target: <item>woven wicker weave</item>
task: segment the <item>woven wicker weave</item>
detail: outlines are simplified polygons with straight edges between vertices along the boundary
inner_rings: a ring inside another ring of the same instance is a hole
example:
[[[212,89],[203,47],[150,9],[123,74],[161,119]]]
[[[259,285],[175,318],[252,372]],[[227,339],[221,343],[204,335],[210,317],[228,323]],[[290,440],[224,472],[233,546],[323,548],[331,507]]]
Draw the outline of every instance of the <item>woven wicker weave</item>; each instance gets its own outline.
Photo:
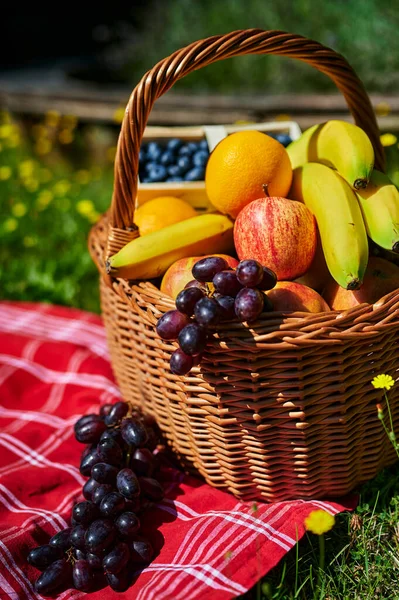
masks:
[[[111,209],[90,232],[89,248],[101,274],[101,301],[113,368],[123,396],[155,416],[170,445],[185,467],[196,470],[212,485],[226,488],[238,497],[272,501],[299,498],[340,497],[372,477],[382,468],[395,460],[395,454],[377,417],[376,406],[382,395],[369,384],[374,374],[389,373],[395,377],[398,369],[399,290],[390,294],[374,305],[364,304],[343,313],[266,313],[252,326],[236,323],[220,326],[208,346],[202,364],[185,377],[174,376],[169,369],[169,358],[176,345],[159,340],[155,330],[156,322],[163,312],[172,308],[174,303],[149,282],[133,282],[107,277],[103,260],[138,234],[134,224],[134,203],[137,187],[138,153],[144,129],[154,101],[183,76],[214,61],[242,54],[278,54],[303,60],[331,77],[345,97],[356,123],[367,132],[375,148],[377,168],[384,170],[384,158],[374,114],[363,86],[351,68],[341,56],[313,41],[279,31],[245,30],[196,42],[164,59],[145,75],[132,93],[121,129],[115,167],[115,183]],[[399,384],[389,392],[394,424],[399,422],[399,388]]]

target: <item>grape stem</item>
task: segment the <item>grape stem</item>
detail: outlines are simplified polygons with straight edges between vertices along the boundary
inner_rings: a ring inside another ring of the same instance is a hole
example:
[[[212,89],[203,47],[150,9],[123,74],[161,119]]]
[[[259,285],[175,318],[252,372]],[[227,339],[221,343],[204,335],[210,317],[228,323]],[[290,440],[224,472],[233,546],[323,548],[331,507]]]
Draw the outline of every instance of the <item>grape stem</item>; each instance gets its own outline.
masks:
[[[66,551],[67,561],[68,562],[70,562],[73,566],[76,561],[76,557],[74,556],[74,552],[73,547],[71,547]]]

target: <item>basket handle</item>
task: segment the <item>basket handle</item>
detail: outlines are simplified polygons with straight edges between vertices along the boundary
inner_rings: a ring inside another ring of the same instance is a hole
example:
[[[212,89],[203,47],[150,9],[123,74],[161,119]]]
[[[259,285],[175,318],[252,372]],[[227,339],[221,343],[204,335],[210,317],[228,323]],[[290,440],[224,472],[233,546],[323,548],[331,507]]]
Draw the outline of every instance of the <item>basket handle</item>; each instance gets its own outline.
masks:
[[[248,54],[272,54],[292,57],[307,63],[329,76],[344,96],[356,123],[368,134],[375,151],[375,166],[380,170],[384,170],[384,153],[379,137],[378,127],[371,103],[362,83],[345,59],[339,54],[315,41],[296,35],[276,30],[266,31],[259,29],[248,29],[210,37],[193,43],[177,51],[159,62],[143,76],[130,97],[123,120],[116,153],[114,188],[110,213],[110,225],[108,237],[108,254],[113,253],[128,241],[129,237],[135,237],[134,208],[138,182],[138,156],[143,135],[149,115],[155,100],[171,88],[175,82],[191,72],[222,59]]]

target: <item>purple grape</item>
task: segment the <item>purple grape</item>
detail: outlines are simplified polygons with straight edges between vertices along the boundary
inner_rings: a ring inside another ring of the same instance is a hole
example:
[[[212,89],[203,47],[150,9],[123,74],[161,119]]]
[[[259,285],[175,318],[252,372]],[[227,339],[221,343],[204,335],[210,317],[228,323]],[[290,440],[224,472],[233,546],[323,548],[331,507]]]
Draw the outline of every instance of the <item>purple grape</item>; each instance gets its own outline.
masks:
[[[105,431],[101,436],[100,440],[99,444],[100,443],[106,440],[110,440],[110,439],[117,443],[122,447],[123,446],[123,442],[121,434],[119,428],[110,428]]]
[[[195,263],[192,269],[192,274],[195,279],[200,282],[211,282],[213,278],[219,271],[226,270],[228,266],[227,262],[221,257],[212,256],[201,259]]]
[[[140,485],[141,491],[145,496],[151,500],[156,501],[160,501],[164,496],[164,490],[161,484],[156,479],[147,477],[140,477],[138,481]]]
[[[148,432],[146,428],[142,422],[138,420],[131,418],[127,418],[123,420],[121,428],[122,437],[127,444],[132,445],[136,447],[140,447],[145,445],[148,440]]]
[[[198,324],[206,327],[210,327],[216,325],[220,320],[221,315],[219,307],[217,302],[213,298],[204,297],[197,302],[195,306],[194,312],[195,318]],[[180,334],[179,339],[180,341]]]
[[[107,428],[105,424],[102,420],[97,421],[91,421],[86,423],[75,430],[75,436],[78,441],[85,444],[92,443],[96,443],[100,440],[101,435]]]
[[[92,500],[98,507],[101,503],[102,499],[110,493],[114,491],[114,487],[112,485],[108,484],[99,484],[92,496]]]
[[[82,475],[88,477],[90,476],[91,472],[93,466],[102,461],[98,454],[97,449],[94,449],[89,452],[81,461],[79,470]]]
[[[86,559],[90,567],[93,571],[96,570],[101,570],[103,569],[102,562],[102,557],[92,553],[87,553],[86,558]]]
[[[83,501],[76,504],[73,508],[73,517],[77,522],[77,523],[82,525],[85,529],[92,521],[96,520],[100,516],[98,508],[93,502],[89,501]]]
[[[71,564],[67,562],[65,558],[62,558],[52,563],[40,576],[35,583],[35,589],[37,593],[44,595],[51,595],[66,589],[72,584],[72,569]]]
[[[47,544],[35,548],[30,551],[27,557],[27,560],[29,564],[42,571],[46,570],[53,562],[62,557],[63,552],[59,547],[55,547],[49,544]]]
[[[115,403],[109,413],[104,420],[107,426],[117,425],[120,421],[127,413],[129,409],[129,405],[126,402],[120,401]]]
[[[117,489],[124,497],[128,499],[132,499],[140,494],[140,487],[138,479],[135,474],[132,470],[128,468],[123,468],[117,475]]]
[[[113,404],[105,404],[107,405],[102,405],[100,409],[100,415],[104,417],[109,414],[109,413],[113,406]]]
[[[241,260],[236,269],[236,275],[238,280],[242,285],[250,288],[254,288],[258,286],[261,282],[263,278],[263,268],[261,264],[257,261],[252,259]]]
[[[128,563],[119,573],[115,574],[110,573],[106,574],[106,578],[111,589],[117,592],[123,592],[127,590],[131,585],[133,578],[133,574]]]
[[[257,319],[263,310],[264,300],[264,294],[257,289],[251,288],[243,288],[238,294],[235,300],[235,311],[237,318],[241,321],[251,322]]]
[[[88,592],[92,590],[93,584],[93,579],[91,571],[89,565],[87,561],[83,559],[76,561],[73,566],[72,572],[73,582],[76,589],[84,592]]]
[[[221,320],[225,321],[235,319],[236,316],[235,311],[235,298],[228,296],[224,296],[220,294],[215,294],[214,297],[220,307],[221,313]]]
[[[85,415],[78,419],[74,425],[74,431],[75,433],[82,427],[89,423],[97,422],[101,422],[102,421],[102,417],[101,416],[97,414],[91,413],[92,414]]]
[[[95,480],[91,478],[86,481],[86,482],[83,487],[83,495],[86,500],[92,500],[92,496],[97,488],[98,488],[100,484]]]
[[[70,548],[71,544],[70,540],[70,536],[72,529],[68,528],[60,531],[50,538],[49,545],[54,548],[63,552]]]
[[[153,474],[155,467],[155,462],[154,457],[151,451],[147,448],[137,448],[134,453],[131,462],[131,467],[134,473],[138,476],[150,476]]]
[[[264,266],[262,267],[263,271],[263,276],[261,281],[257,287],[261,290],[265,291],[274,288],[277,282],[277,276],[275,272],[268,268]]]
[[[191,324],[186,326],[181,332],[178,339],[181,350],[186,354],[191,356],[196,355],[202,352],[205,348],[207,341],[207,334],[205,329],[201,327],[196,323]]]
[[[136,515],[132,512],[125,512],[119,516],[115,521],[115,525],[119,533],[125,538],[130,538],[136,534],[137,534],[140,528],[140,522]]]
[[[263,312],[270,312],[274,311],[274,307],[272,302],[268,295],[267,294],[263,294],[264,297]]]
[[[189,373],[193,366],[193,357],[186,354],[179,348],[172,353],[170,360],[170,370],[173,374],[180,375],[180,376]]]
[[[190,287],[181,291],[176,298],[176,308],[181,312],[189,316],[192,316],[194,312],[194,308],[196,304],[200,299],[204,297],[204,292],[200,288],[196,287]]]
[[[111,520],[107,519],[98,519],[91,524],[86,533],[85,540],[86,548],[90,553],[99,554],[105,550],[114,542],[116,535],[116,530]]]
[[[131,544],[131,558],[133,564],[149,564],[154,556],[154,551],[152,546],[150,542],[138,536]]]
[[[235,271],[231,270],[223,270],[216,274],[213,279],[213,284],[217,293],[228,296],[235,297],[242,287],[242,284],[238,281],[237,276]]]
[[[82,526],[78,524],[72,529],[70,537],[71,544],[76,548],[77,548],[83,551],[85,550],[85,537],[86,531]]]
[[[203,291],[204,293],[205,294],[207,290],[205,285],[195,279],[191,280],[184,286],[184,289],[189,289],[193,287],[199,289]]]
[[[77,548],[75,548],[74,551],[74,555],[77,560],[81,560],[82,559],[86,560],[86,553],[83,551]]]
[[[99,443],[97,450],[100,459],[99,462],[104,462],[115,466],[119,466],[123,459],[123,453],[121,447],[118,443],[111,439],[105,439]]]
[[[125,499],[123,495],[114,491],[109,493],[103,497],[99,506],[102,513],[105,517],[113,518],[125,510]]]
[[[118,471],[117,467],[110,465],[106,463],[101,462],[94,465],[91,471],[91,477],[99,483],[104,483],[115,484],[116,478]]]
[[[156,330],[160,338],[164,340],[174,340],[178,338],[179,333],[190,321],[189,317],[177,310],[170,310],[160,317],[158,321],[156,326]]]
[[[130,553],[129,546],[124,542],[120,542],[114,546],[114,548],[103,558],[103,567],[106,574],[116,574],[120,572],[126,565],[130,558]]]

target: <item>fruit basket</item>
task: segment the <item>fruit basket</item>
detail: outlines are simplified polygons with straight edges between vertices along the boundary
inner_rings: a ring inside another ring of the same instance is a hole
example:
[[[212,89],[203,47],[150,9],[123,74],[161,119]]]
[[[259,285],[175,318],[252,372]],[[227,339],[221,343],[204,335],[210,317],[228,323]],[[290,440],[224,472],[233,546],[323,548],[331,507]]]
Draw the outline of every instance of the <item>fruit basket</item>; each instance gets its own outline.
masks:
[[[218,60],[244,54],[274,54],[304,61],[330,77],[344,96],[355,121],[367,134],[374,148],[376,169],[384,170],[384,158],[374,113],[362,84],[344,58],[318,43],[299,36],[279,31],[243,30],[198,41],[162,60],[142,78],[131,95],[121,130],[116,158],[114,191],[110,210],[90,232],[89,247],[101,275],[101,302],[113,369],[124,397],[155,417],[170,446],[184,467],[200,473],[211,485],[225,488],[239,498],[278,501],[287,499],[339,497],[373,477],[381,468],[394,462],[396,455],[377,418],[376,407],[381,395],[370,384],[372,377],[380,373],[397,374],[398,368],[399,290],[393,291],[374,304],[363,303],[349,310],[313,313],[276,311],[263,313],[254,323],[226,323],[218,326],[207,346],[202,362],[186,376],[172,375],[168,362],[177,343],[161,341],[156,331],[156,322],[165,312],[174,308],[174,301],[149,280],[133,280],[107,275],[105,261],[138,235],[134,214],[138,182],[139,152],[148,116],[155,100],[186,74]],[[399,385],[389,391],[394,427],[399,423]]]

